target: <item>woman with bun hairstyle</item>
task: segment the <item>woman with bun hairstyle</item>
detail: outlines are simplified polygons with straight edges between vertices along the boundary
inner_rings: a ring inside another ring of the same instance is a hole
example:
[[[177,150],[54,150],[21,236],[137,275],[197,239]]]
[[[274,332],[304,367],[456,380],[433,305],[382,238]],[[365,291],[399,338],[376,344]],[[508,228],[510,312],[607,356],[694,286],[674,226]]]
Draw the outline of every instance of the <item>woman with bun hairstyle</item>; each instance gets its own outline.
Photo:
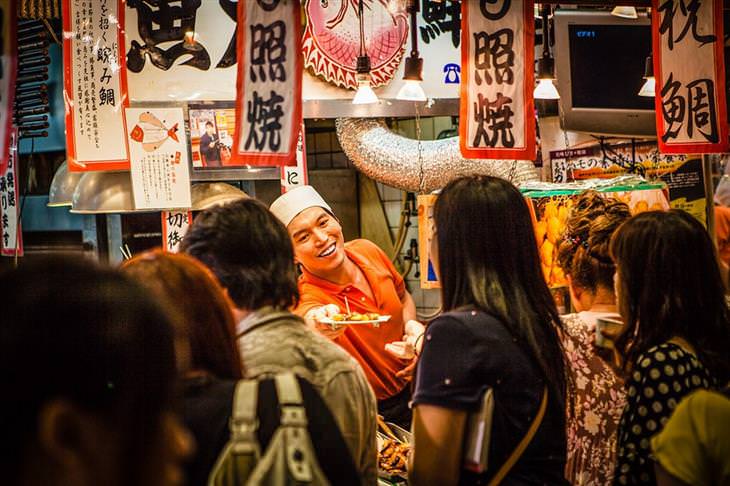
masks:
[[[566,478],[574,485],[605,485],[611,483],[615,464],[617,427],[625,401],[623,381],[596,348],[596,323],[601,318],[618,318],[613,282],[615,267],[610,255],[609,246],[612,235],[621,224],[630,218],[628,205],[608,195],[602,195],[595,191],[587,191],[576,197],[566,224],[566,229],[558,245],[558,260],[567,277],[572,305],[576,312],[562,316],[565,332],[562,337],[567,359],[567,370],[571,377],[568,393],[567,439],[568,447]]]

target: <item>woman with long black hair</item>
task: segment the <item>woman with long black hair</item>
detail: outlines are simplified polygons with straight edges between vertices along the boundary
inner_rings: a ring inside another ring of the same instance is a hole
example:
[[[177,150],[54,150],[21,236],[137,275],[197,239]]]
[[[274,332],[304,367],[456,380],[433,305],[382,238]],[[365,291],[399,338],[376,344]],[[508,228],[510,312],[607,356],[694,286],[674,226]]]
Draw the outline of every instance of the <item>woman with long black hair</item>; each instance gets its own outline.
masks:
[[[444,188],[435,205],[434,216],[436,232],[432,254],[442,287],[443,314],[431,322],[427,331],[417,371],[414,399],[414,446],[410,475],[412,484],[487,484],[511,457],[514,462],[500,484],[567,484],[563,476],[566,457],[565,406],[566,375],[559,336],[560,320],[552,297],[543,277],[528,206],[519,191],[506,180],[485,176],[469,176],[452,181]],[[494,403],[487,471],[477,472],[463,466],[463,442],[472,431],[467,429],[468,414],[479,409],[482,396],[489,387],[493,390]],[[524,439],[528,446],[520,453],[517,446]]]
[[[619,310],[625,325],[616,342],[616,347],[623,359],[623,366],[626,376],[627,404],[623,412],[618,431],[618,453],[614,484],[655,484],[653,461],[650,457],[650,438],[659,433],[681,399],[696,389],[720,387],[730,380],[730,318],[713,243],[704,228],[694,217],[683,211],[674,210],[666,212],[648,212],[637,215],[623,224],[613,236],[610,249],[617,268],[614,280]]]

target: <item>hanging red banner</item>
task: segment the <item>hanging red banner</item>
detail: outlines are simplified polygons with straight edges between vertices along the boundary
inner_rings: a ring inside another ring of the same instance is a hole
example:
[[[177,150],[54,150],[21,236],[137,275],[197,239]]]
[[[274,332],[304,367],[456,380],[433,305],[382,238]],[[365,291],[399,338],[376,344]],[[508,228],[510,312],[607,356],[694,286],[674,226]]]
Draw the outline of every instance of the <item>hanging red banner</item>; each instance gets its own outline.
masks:
[[[655,105],[658,143],[661,153],[679,154],[720,153],[729,152],[724,63],[724,46],[722,8],[722,0],[652,0],[653,55],[656,84]]]
[[[462,0],[462,34],[461,57],[462,68],[459,135],[461,152],[464,157],[472,158],[516,159],[534,160],[536,156],[536,140],[533,92],[534,88],[534,0]]]
[[[67,157],[70,171],[116,170],[129,169],[125,115],[124,108],[128,106],[124,34],[124,0],[100,0],[83,2],[63,0],[63,30],[64,96],[66,116]]]
[[[238,45],[236,122],[232,159],[239,164],[266,166],[296,166],[296,150],[302,117],[302,81],[303,65],[301,43],[301,10],[299,0],[238,1],[238,24],[237,39]]]
[[[17,58],[16,31],[17,21],[16,6],[17,2],[13,0],[0,0],[0,173],[4,172],[8,162],[9,154],[10,134],[12,127],[16,75],[17,71]]]

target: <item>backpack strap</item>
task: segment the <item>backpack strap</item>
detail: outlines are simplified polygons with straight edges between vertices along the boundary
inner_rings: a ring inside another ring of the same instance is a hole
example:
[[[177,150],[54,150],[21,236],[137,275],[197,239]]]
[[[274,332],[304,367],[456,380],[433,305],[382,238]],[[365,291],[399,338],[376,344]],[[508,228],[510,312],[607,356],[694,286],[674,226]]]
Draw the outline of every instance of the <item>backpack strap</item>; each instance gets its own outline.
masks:
[[[239,380],[235,388],[232,414],[229,425],[231,436],[231,441],[234,442],[234,451],[241,453],[252,451],[258,456],[259,452],[259,445],[255,433],[258,427],[257,412],[258,390],[258,382],[255,380]]]
[[[281,412],[280,425],[284,432],[286,440],[286,460],[288,468],[293,478],[300,482],[311,482],[313,473],[310,463],[316,461],[306,428],[308,423],[299,385],[295,376],[291,373],[276,374],[275,383]]]

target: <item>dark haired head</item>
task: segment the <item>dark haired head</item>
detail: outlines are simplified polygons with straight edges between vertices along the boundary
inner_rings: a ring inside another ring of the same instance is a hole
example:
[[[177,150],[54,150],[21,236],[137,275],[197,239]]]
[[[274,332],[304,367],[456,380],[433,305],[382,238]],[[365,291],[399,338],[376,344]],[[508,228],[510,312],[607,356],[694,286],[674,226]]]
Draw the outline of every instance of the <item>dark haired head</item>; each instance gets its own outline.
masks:
[[[223,289],[209,269],[196,259],[188,255],[168,253],[161,250],[152,250],[138,255],[124,263],[121,268],[123,273],[129,276],[151,291],[156,299],[166,304],[173,314],[179,334],[187,338],[192,356],[192,369],[208,372],[222,379],[242,379],[242,366],[235,338],[235,322],[232,311],[232,304]]]
[[[717,378],[724,382],[730,379],[730,320],[714,246],[703,226],[692,216],[682,211],[672,210],[667,212],[655,211],[642,213],[629,219],[614,233],[610,249],[617,266],[617,289],[620,312],[625,322],[625,331],[617,341],[617,348],[623,353],[627,366],[632,366],[639,354],[676,336],[684,338],[695,348],[703,362]]]
[[[5,478],[12,484],[30,471],[35,474],[45,463],[32,456],[44,439],[43,415],[53,403],[67,403],[90,416],[87,423],[101,423],[110,435],[97,438],[108,443],[98,445],[106,449],[111,443],[119,455],[105,460],[120,467],[110,475],[121,484],[145,484],[145,476],[152,453],[151,444],[155,444],[163,427],[162,416],[170,410],[176,370],[173,343],[173,331],[167,315],[145,292],[118,272],[68,257],[32,261],[0,276],[0,294],[2,298],[2,324],[0,328],[0,372],[3,377],[5,394],[0,402],[0,429],[4,438],[0,443],[0,464]]]
[[[503,322],[537,362],[560,402],[565,398],[565,380],[561,347],[558,337],[559,318],[554,301],[542,274],[530,213],[524,198],[512,184],[502,179],[486,176],[470,176],[454,180],[445,187],[438,198],[434,210],[438,249],[438,264],[443,306],[446,311],[467,307],[479,308]]]
[[[612,290],[615,267],[610,255],[609,248],[610,239],[617,228],[631,216],[628,205],[612,197],[605,197],[595,191],[586,191],[575,198],[566,225],[566,229],[558,244],[558,262],[566,274],[570,276],[573,284],[581,288],[595,293],[600,288]]]
[[[211,269],[239,309],[254,310],[269,305],[283,309],[296,305],[299,297],[292,245],[288,232],[281,222],[259,200],[245,199],[204,211],[197,216],[181,244],[182,251],[196,257]]]
[[[208,121],[206,121],[205,126],[208,127],[214,128],[214,126],[212,122]]]

